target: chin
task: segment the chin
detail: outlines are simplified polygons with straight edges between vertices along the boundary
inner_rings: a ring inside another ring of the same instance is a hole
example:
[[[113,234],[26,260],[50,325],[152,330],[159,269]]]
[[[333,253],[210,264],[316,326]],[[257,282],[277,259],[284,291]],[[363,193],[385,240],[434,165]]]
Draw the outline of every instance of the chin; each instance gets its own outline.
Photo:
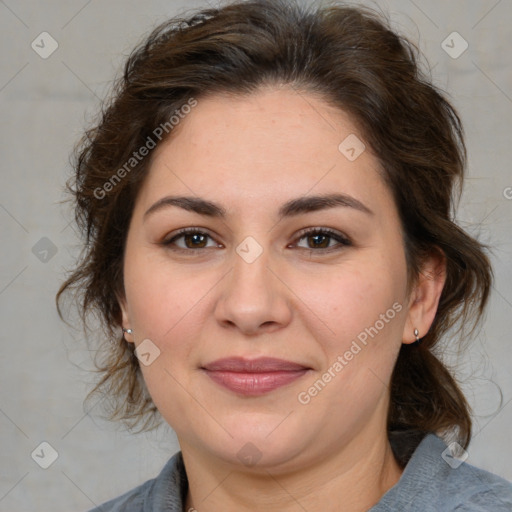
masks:
[[[303,427],[292,420],[293,412],[289,417],[275,414],[252,413],[243,415],[239,414],[223,421],[220,417],[219,421],[233,437],[229,436],[225,431],[218,428],[215,429],[215,436],[210,432],[198,439],[204,450],[208,451],[214,456],[224,461],[228,464],[250,468],[255,470],[259,468],[273,471],[292,469],[294,460],[299,454],[303,454],[307,444],[308,434]]]

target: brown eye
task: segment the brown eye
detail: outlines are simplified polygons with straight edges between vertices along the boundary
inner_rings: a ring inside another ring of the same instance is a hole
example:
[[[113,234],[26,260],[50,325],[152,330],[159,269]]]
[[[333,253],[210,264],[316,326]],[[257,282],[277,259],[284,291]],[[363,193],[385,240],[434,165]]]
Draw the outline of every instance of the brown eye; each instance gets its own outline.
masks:
[[[296,243],[295,246],[302,249],[314,250],[317,249],[317,252],[336,250],[352,245],[351,241],[346,237],[335,231],[325,228],[316,228],[302,232],[297,241],[306,240],[306,246],[302,246]],[[196,228],[184,228],[175,235],[161,244],[175,251],[186,251],[191,252],[198,249],[219,248],[221,246],[215,242],[209,234]],[[207,245],[210,239],[212,245]]]
[[[188,234],[182,235],[184,242],[185,240],[185,245],[189,248],[203,248],[207,237],[208,236],[200,233],[195,233],[197,234]]]
[[[211,237],[206,233],[195,228],[187,228],[179,231],[178,234],[163,242],[162,245],[167,246],[175,246],[175,250],[187,250],[202,249],[212,247],[218,247],[218,244],[214,243],[214,245],[207,246],[208,241]]]
[[[349,239],[332,230],[323,228],[318,228],[304,232],[303,232],[298,240],[306,239],[307,246],[301,248],[308,249],[319,249],[328,250],[352,245]],[[338,244],[331,244],[334,240]],[[298,245],[296,246],[300,247],[302,246]]]

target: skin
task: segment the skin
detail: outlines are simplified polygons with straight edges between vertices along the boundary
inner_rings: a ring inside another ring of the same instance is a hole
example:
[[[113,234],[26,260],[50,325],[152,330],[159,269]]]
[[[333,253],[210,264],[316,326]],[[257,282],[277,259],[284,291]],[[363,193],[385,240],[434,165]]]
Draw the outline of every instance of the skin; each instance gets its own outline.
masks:
[[[185,509],[193,507],[200,512],[265,510],[272,511],[324,510],[365,511],[375,504],[402,474],[385,434],[390,378],[401,344],[415,342],[414,327],[424,336],[433,321],[444,282],[444,259],[434,255],[427,261],[412,292],[407,296],[407,274],[400,220],[391,193],[383,181],[377,159],[368,148],[352,162],[337,147],[350,133],[364,139],[348,115],[311,94],[276,85],[239,98],[220,94],[201,99],[168,139],[155,149],[149,173],[138,196],[129,229],[124,264],[125,297],[120,297],[124,327],[135,331],[125,338],[136,345],[149,338],[161,353],[149,366],[140,365],[147,387],[162,416],[177,433],[190,484]],[[217,385],[199,369],[208,362],[231,356],[255,357],[271,356],[303,364],[311,368],[304,377],[259,397],[240,396]],[[371,326],[396,303],[403,307],[308,404],[299,403],[298,394],[310,388],[365,329]],[[336,192],[348,193],[373,211],[372,215],[345,205],[278,219],[278,208],[290,199]],[[143,218],[145,211],[166,195],[196,196],[218,203],[227,210],[225,219],[213,218],[170,205]],[[263,250],[260,256],[250,264],[235,251],[247,236],[252,236]],[[329,228],[350,239],[351,245],[340,244],[335,238],[316,239],[300,234],[304,228]],[[193,227],[210,236],[198,241],[181,237],[171,246],[161,245],[183,227]],[[253,455],[261,457],[254,466],[243,463],[237,455],[248,442]]]

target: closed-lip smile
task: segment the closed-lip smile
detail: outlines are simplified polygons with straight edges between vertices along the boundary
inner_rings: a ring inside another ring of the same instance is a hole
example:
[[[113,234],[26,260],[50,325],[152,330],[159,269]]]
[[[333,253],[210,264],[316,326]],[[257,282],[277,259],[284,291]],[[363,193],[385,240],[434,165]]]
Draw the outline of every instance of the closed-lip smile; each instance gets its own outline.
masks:
[[[213,381],[235,393],[248,396],[255,396],[262,395],[288,384],[301,377],[311,369],[304,365],[280,359],[268,357],[261,357],[254,359],[248,359],[241,357],[230,357],[217,360],[200,367]]]

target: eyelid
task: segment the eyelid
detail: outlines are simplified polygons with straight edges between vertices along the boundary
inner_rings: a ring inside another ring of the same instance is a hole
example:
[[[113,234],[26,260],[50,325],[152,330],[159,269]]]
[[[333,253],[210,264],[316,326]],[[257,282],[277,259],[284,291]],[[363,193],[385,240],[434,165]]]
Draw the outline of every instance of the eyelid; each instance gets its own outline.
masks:
[[[322,234],[339,242],[335,246],[324,248],[314,248],[298,247],[302,249],[312,252],[324,253],[332,251],[339,250],[344,247],[353,246],[352,240],[344,234],[334,229],[320,226],[312,227],[302,228],[295,236],[294,241],[286,247],[295,246],[303,238],[307,236],[313,236],[317,234]],[[197,227],[188,227],[180,229],[171,236],[163,240],[160,244],[174,251],[190,252],[194,252],[213,248],[211,247],[186,248],[178,247],[171,248],[171,245],[177,240],[188,234],[200,234],[205,235],[217,244],[217,248],[220,245],[210,233],[208,229]]]
[[[315,227],[311,227],[305,228],[299,231],[294,240],[299,240],[307,235],[321,234],[325,234],[333,238],[338,238],[342,242],[348,245],[353,244],[349,237],[342,233],[334,229],[320,226]]]
[[[176,240],[188,234],[200,234],[205,235],[217,244],[220,245],[210,233],[206,228],[195,227],[191,226],[193,227],[188,227],[179,229],[175,233],[170,236],[166,237],[161,243],[160,245],[169,246]],[[179,247],[172,249],[177,251],[181,250],[184,251],[192,252],[196,249],[186,249]],[[203,249],[204,251],[204,248],[198,248],[198,250]]]
[[[319,227],[309,227],[302,230],[297,234],[293,243],[295,247],[300,240],[308,236],[313,236],[320,234],[325,236],[337,242],[335,245],[324,248],[297,247],[300,249],[309,251],[311,255],[316,254],[320,256],[329,254],[333,252],[338,252],[348,247],[353,246],[352,240],[344,234],[331,228],[323,227],[317,226]]]

